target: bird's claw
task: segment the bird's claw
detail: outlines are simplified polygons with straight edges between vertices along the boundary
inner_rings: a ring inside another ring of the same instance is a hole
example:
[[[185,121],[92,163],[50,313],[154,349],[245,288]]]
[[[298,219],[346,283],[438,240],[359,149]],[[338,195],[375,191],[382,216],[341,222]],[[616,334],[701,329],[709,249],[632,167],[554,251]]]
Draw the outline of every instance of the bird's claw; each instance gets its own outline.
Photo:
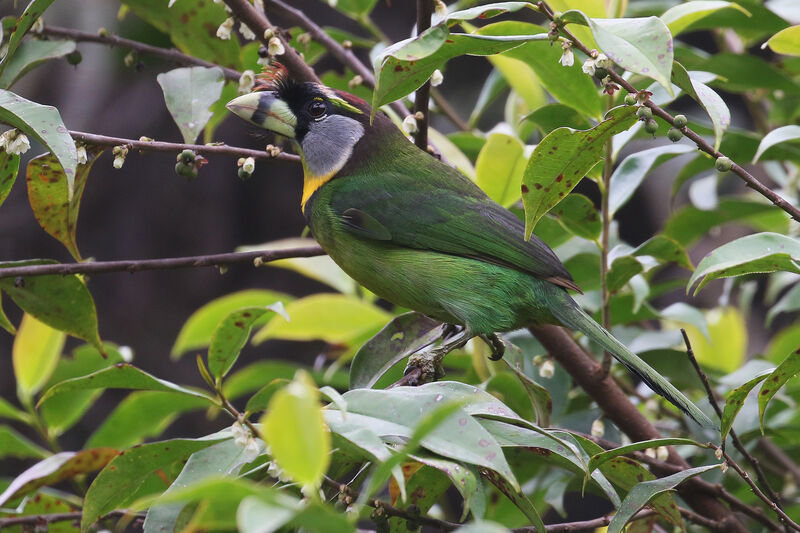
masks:
[[[492,361],[498,361],[502,359],[505,353],[506,346],[504,342],[497,334],[493,333],[486,335],[481,335],[481,338],[492,348],[492,354],[488,357]]]

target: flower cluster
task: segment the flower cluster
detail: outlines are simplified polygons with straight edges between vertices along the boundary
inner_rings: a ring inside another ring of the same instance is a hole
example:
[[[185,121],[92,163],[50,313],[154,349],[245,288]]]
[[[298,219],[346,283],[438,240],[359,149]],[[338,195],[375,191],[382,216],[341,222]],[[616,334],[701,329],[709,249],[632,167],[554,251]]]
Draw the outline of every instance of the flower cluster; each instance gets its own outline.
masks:
[[[5,150],[8,154],[17,155],[25,153],[30,147],[30,142],[26,135],[16,129],[11,129],[0,135],[0,149]]]

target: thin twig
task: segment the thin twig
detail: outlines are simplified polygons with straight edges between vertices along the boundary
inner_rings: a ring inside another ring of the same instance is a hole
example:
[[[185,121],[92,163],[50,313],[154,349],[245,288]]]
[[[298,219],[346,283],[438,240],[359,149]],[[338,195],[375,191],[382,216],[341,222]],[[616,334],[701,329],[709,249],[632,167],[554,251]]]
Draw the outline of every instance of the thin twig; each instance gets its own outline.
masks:
[[[158,141],[145,141],[106,136],[76,131],[69,131],[70,135],[76,140],[89,144],[104,146],[114,146],[123,145],[131,149],[142,151],[179,153],[183,150],[188,149],[202,155],[223,155],[235,157],[252,157],[256,159],[276,159],[295,162],[300,162],[300,156],[281,152],[274,156],[263,150],[255,150],[225,145],[203,145],[187,144]]]
[[[82,517],[82,512],[73,512],[33,515],[17,517],[10,517],[0,518],[0,530],[7,527],[20,526],[44,526],[54,523],[68,521],[80,521]],[[119,510],[110,512],[97,521],[120,517],[132,514],[128,511],[122,510]]]
[[[108,33],[101,34],[54,26],[44,26],[40,34],[50,36],[67,38],[79,42],[92,42],[127,49],[161,58],[182,65],[193,65],[209,67],[217,67],[221,69],[228,80],[238,80],[241,75],[240,71],[226,67],[185,54],[175,49],[170,49],[153,46],[137,41],[124,38]]]
[[[728,453],[723,451],[722,454],[729,466],[733,468],[748,485],[754,494],[762,500],[768,506],[773,510],[784,525],[787,525],[796,531],[800,531],[800,526],[791,519],[777,504],[777,503],[765,495],[745,471],[732,459]],[[714,444],[708,443],[707,447],[714,448]]]
[[[610,330],[610,297],[608,287],[608,278],[609,266],[608,262],[610,241],[611,214],[609,209],[610,187],[613,165],[613,147],[611,137],[604,143],[604,157],[602,177],[603,188],[601,199],[602,230],[601,237],[601,298],[602,302],[601,313],[602,325],[606,330]],[[608,374],[611,367],[611,355],[606,349],[603,353],[602,368],[604,373]],[[607,109],[611,106],[613,97],[609,95]]]
[[[249,263],[264,263],[287,258],[323,256],[325,252],[318,246],[306,247],[248,252],[241,252],[144,260],[128,260],[75,263],[45,264],[0,268],[0,279],[49,275],[94,274],[117,272],[127,272],[131,273],[148,270],[166,270],[215,266],[215,267]]]
[[[428,135],[429,113],[428,106],[430,95],[431,83],[429,78],[415,93],[414,105],[413,109],[417,124],[417,130],[414,136],[416,145],[421,149],[427,151],[428,147]],[[417,29],[417,35],[420,35],[431,26],[431,19],[433,11],[433,0],[417,0],[416,5],[417,11],[416,15]]]
[[[746,185],[765,197],[776,206],[783,210],[795,220],[800,222],[800,210],[785,199],[767,187],[740,165],[733,163],[730,170],[744,181]],[[699,149],[715,158],[724,157],[722,153],[716,150],[697,133],[685,126],[678,129],[689,139],[696,144]],[[648,99],[644,104],[652,110],[653,114],[661,118],[674,127],[674,117],[662,108]],[[608,72],[613,81],[630,93],[635,94],[639,92],[636,88],[611,68]],[[560,31],[572,42],[575,47],[591,57],[591,51],[566,28],[561,27]],[[541,10],[550,20],[554,20],[552,9],[545,2],[540,1],[539,6]]]

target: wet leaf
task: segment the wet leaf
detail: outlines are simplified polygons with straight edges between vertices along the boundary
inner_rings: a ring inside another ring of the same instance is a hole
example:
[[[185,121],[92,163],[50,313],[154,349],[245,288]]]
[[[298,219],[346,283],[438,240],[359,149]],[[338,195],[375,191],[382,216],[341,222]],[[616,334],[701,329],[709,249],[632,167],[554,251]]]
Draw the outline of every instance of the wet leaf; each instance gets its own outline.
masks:
[[[87,164],[77,165],[71,200],[68,200],[69,194],[67,177],[57,159],[51,154],[45,154],[29,160],[26,172],[26,180],[29,199],[34,215],[42,228],[50,235],[61,242],[77,261],[81,261],[76,240],[77,221],[83,192],[94,162],[103,150],[87,146]]]
[[[720,10],[731,8],[736,9],[748,16],[751,16],[749,12],[737,3],[719,0],[696,0],[673,6],[662,14],[660,18],[667,26],[674,37],[693,24],[714,13]]]
[[[260,319],[267,313],[275,313],[289,320],[282,302],[276,302],[264,307],[248,307],[232,312],[221,321],[214,331],[208,351],[208,369],[214,377],[220,379],[226,375],[235,363],[241,350],[246,343],[254,326],[264,322]]]
[[[47,147],[56,158],[66,174],[68,200],[72,199],[73,185],[76,178],[77,156],[75,145],[56,108],[51,106],[44,106],[25,99],[9,91],[0,89],[0,122],[7,124],[18,129]]]
[[[418,351],[441,336],[443,329],[443,325],[418,312],[410,312],[396,317],[358,350],[352,361],[350,371],[350,388],[371,388],[383,374],[401,360]]]
[[[3,149],[0,153],[0,204],[1,206],[8,196],[12,187],[15,182],[18,172],[20,159],[18,154],[10,154]]]
[[[28,72],[48,60],[65,56],[75,50],[75,41],[43,40],[24,40],[14,55],[5,61],[0,78],[0,87],[8,89],[12,86]]]
[[[786,382],[800,371],[800,348],[798,350],[790,354],[766,379],[760,388],[758,397],[759,411],[759,419],[762,435],[764,434],[764,415],[768,404],[771,399]]]
[[[427,466],[435,469],[445,474],[450,480],[452,484],[461,495],[463,499],[463,508],[460,520],[465,520],[471,508],[472,498],[477,494],[477,480],[475,474],[469,469],[458,463],[430,456],[418,455],[412,455],[413,459]],[[413,492],[413,488],[409,485],[409,492]]]
[[[676,62],[672,68],[672,82],[694,99],[706,112],[709,116],[713,126],[715,139],[714,148],[718,151],[724,133],[730,125],[731,119],[730,111],[722,98],[712,89],[694,77],[680,63]]]
[[[193,144],[213,114],[209,109],[211,105],[219,100],[225,80],[222,70],[217,67],[208,68],[196,66],[179,68],[158,75],[157,79],[162,89],[166,105],[173,119],[178,126],[186,144]]]
[[[606,115],[605,120],[592,129],[581,131],[565,127],[554,130],[539,143],[530,158],[523,177],[522,197],[525,208],[526,225],[525,236],[529,238],[538,220],[567,195],[602,157],[604,144],[609,137],[627,129],[636,122],[635,106],[621,106],[611,109]]]
[[[0,506],[12,499],[28,494],[41,487],[55,484],[63,480],[72,478],[78,475],[95,471],[101,469],[118,454],[117,450],[109,448],[86,449],[79,452],[62,452],[51,456],[37,463],[15,478],[0,496]]]
[[[12,357],[18,395],[22,404],[30,404],[33,397],[49,379],[59,360],[67,336],[62,332],[54,329],[39,321],[30,315],[24,314],[12,348]]]
[[[789,125],[774,129],[765,135],[760,142],[756,153],[751,162],[756,163],[769,148],[775,145],[782,143],[800,139],[800,126],[794,125]]]
[[[727,397],[721,420],[721,440],[724,442],[732,426],[737,415],[743,407],[748,395],[754,387],[766,379],[774,371],[771,369],[760,373],[750,380],[730,392]]]
[[[739,276],[752,273],[765,273],[779,271],[786,271],[800,274],[800,241],[792,237],[770,232],[763,232],[757,234],[749,235],[729,242],[715,249],[703,258],[687,284],[687,293],[699,281],[695,294],[711,281],[719,278]]]

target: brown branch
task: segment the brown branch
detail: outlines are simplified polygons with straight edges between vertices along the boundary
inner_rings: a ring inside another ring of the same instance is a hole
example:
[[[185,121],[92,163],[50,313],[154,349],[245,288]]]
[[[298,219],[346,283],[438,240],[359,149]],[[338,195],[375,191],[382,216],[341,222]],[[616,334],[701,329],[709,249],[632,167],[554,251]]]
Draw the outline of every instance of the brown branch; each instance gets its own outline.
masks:
[[[413,111],[417,122],[417,130],[414,136],[416,145],[421,149],[427,151],[428,149],[428,134],[429,114],[428,105],[430,97],[431,83],[429,78],[422,86],[417,89],[415,95]],[[416,11],[417,35],[420,35],[431,26],[431,19],[433,12],[433,0],[416,0]]]
[[[609,375],[604,376],[601,366],[584,352],[562,328],[555,326],[538,326],[529,329],[545,348],[567,371],[572,377],[602,409],[606,417],[611,420],[634,441],[648,440],[662,437],[660,433],[634,405]],[[694,510],[719,523],[731,532],[746,532],[745,528],[731,512],[714,497],[699,488],[698,484],[689,480],[677,488],[680,495]],[[689,464],[670,446],[668,462],[683,469],[689,468]],[[654,472],[658,475],[667,475],[654,467]]]
[[[795,220],[800,222],[800,210],[782,197],[771,190],[741,166],[734,162],[730,170],[744,181],[746,185],[766,198],[776,206],[783,210]],[[698,149],[710,155],[716,159],[725,155],[716,150],[698,134],[686,126],[677,128],[689,139],[697,145]],[[652,110],[654,115],[658,116],[674,127],[674,117],[662,108],[648,99],[644,104]],[[635,94],[639,92],[636,88],[611,68],[608,72],[613,81],[630,93]],[[575,47],[591,57],[591,51],[566,28],[561,27],[560,31],[572,42]],[[553,10],[545,2],[541,1],[538,4],[542,12],[553,22]]]
[[[235,157],[252,157],[256,159],[276,159],[295,162],[300,162],[300,156],[281,152],[274,156],[263,150],[255,150],[223,145],[202,145],[175,143],[160,141],[146,141],[112,137],[75,131],[69,131],[70,135],[76,140],[89,144],[104,146],[114,146],[123,145],[131,149],[142,151],[179,153],[186,148],[202,155],[223,155]]]
[[[279,58],[280,62],[285,66],[293,79],[300,82],[309,81],[319,83],[319,79],[311,67],[306,64],[301,57],[289,44],[284,38],[278,28],[273,26],[264,14],[260,12],[247,0],[223,0],[230,9],[234,16],[249,27],[264,45],[268,47],[269,39],[264,36],[268,29],[283,42],[285,52]]]
[[[324,251],[318,246],[305,247],[248,252],[238,252],[208,255],[141,260],[127,260],[53,264],[45,264],[0,268],[0,279],[6,278],[27,277],[49,275],[95,274],[115,272],[136,272],[150,270],[166,270],[217,266],[215,267],[249,263],[264,263],[286,258],[324,256]]]
[[[19,526],[36,526],[38,531],[38,526],[46,526],[53,523],[68,521],[80,521],[82,517],[82,511],[74,512],[47,514],[33,515],[17,517],[8,517],[0,518],[0,530],[8,527]],[[135,514],[122,510],[110,512],[97,521],[106,519],[122,517]]]
[[[226,67],[185,54],[175,49],[170,49],[153,46],[137,41],[124,38],[111,34],[99,34],[67,28],[51,26],[46,26],[41,30],[42,35],[67,38],[79,42],[91,42],[127,49],[161,58],[182,65],[191,65],[220,68],[228,80],[238,80],[241,75],[240,71]]]

